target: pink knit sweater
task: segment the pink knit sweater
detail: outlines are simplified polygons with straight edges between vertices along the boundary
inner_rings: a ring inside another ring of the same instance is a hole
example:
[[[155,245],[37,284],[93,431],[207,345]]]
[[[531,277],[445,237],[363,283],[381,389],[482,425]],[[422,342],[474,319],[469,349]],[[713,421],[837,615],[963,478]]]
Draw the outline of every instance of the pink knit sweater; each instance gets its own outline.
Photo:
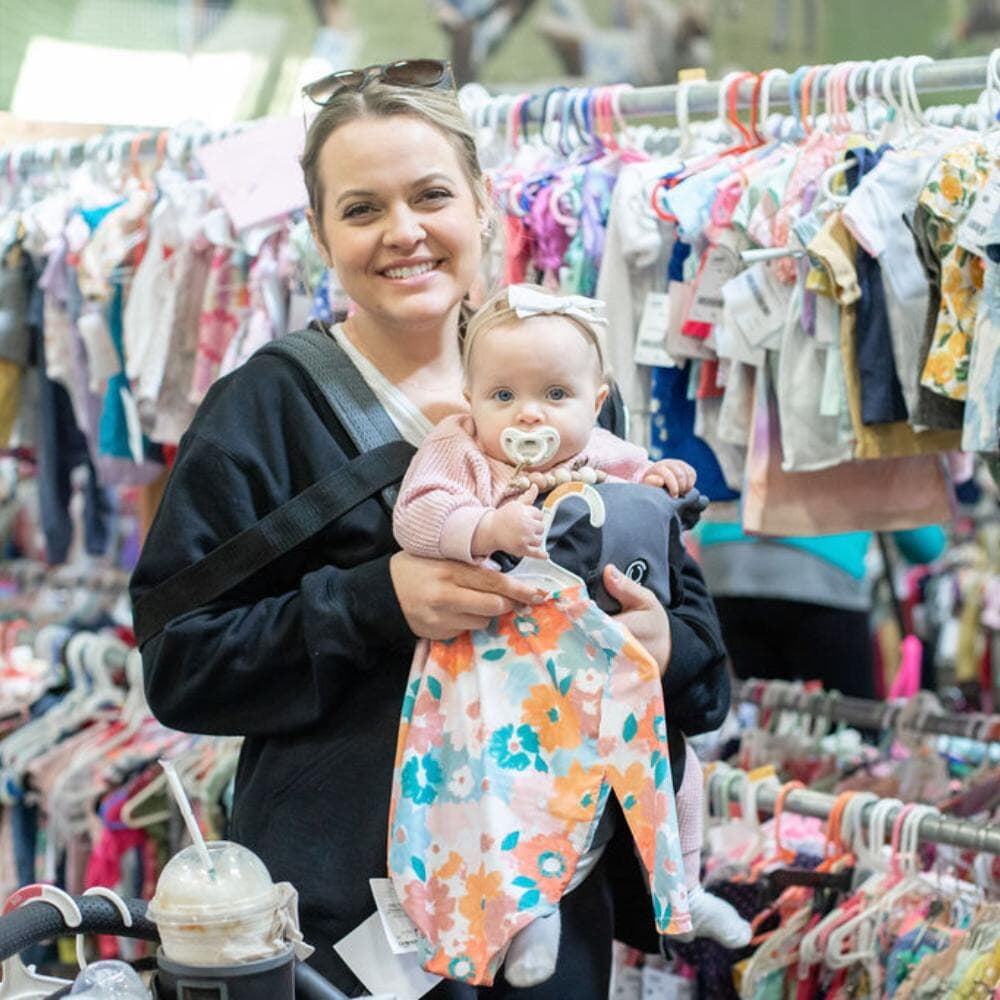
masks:
[[[474,439],[472,421],[469,415],[455,415],[443,419],[423,441],[404,478],[394,510],[393,524],[395,536],[404,550],[415,555],[478,563],[471,550],[473,536],[484,513],[500,505],[514,470],[510,464],[485,456]],[[610,478],[640,483],[651,464],[644,449],[629,443],[600,428],[595,429],[584,451],[563,463],[567,467],[579,458],[585,458],[590,466],[606,472]]]

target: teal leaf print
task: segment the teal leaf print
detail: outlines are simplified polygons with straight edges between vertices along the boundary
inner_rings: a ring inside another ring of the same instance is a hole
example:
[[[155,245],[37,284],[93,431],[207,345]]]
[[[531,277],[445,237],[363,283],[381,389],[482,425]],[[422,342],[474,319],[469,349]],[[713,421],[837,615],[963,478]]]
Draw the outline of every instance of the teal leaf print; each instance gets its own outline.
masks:
[[[522,875],[515,878],[512,882],[513,885],[521,888],[532,888],[536,886],[536,881],[530,877]]]
[[[418,877],[422,882],[426,882],[426,869],[424,864],[418,857],[414,856],[410,859],[411,866]]]
[[[504,839],[501,843],[501,849],[505,851],[513,849],[517,845],[519,838],[519,831],[514,831],[506,837]]]
[[[411,695],[406,695],[403,702],[402,711],[402,720],[408,722],[412,720],[412,714],[415,703],[415,699]]]
[[[501,659],[506,654],[506,650],[502,648],[495,648],[485,651],[482,655],[483,659],[490,661],[495,661]]]
[[[442,692],[442,688],[438,679],[432,676],[427,676],[426,679],[427,686],[431,694],[436,700],[440,701]]]
[[[521,911],[528,909],[538,904],[541,895],[538,889],[526,891],[521,897],[518,904],[518,910]]]
[[[572,675],[567,675],[564,679],[558,686],[560,693],[565,696],[569,690],[571,685],[572,679]]]
[[[630,742],[636,734],[638,726],[634,714],[630,713],[626,719],[623,728],[623,737],[626,742]]]
[[[552,682],[558,689],[559,683],[554,659],[550,657],[546,661],[546,668],[551,678]]]
[[[534,764],[535,770],[540,773],[548,773],[549,768],[545,761],[540,756],[536,756]]]
[[[654,781],[656,789],[662,787],[666,779],[668,768],[667,760],[663,758],[656,763],[654,770]]]

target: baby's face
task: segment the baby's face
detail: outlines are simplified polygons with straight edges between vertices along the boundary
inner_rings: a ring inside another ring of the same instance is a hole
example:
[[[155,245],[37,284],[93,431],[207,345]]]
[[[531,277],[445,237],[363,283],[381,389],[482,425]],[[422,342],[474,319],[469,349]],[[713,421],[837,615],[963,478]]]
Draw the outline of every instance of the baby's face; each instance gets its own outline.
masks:
[[[609,388],[602,382],[597,349],[573,322],[561,316],[541,315],[493,327],[476,337],[469,360],[468,395],[478,443],[488,456],[509,462],[500,444],[502,431],[511,426],[527,432],[544,425],[556,428],[561,440],[555,456],[537,469],[544,470],[564,461],[584,449]]]

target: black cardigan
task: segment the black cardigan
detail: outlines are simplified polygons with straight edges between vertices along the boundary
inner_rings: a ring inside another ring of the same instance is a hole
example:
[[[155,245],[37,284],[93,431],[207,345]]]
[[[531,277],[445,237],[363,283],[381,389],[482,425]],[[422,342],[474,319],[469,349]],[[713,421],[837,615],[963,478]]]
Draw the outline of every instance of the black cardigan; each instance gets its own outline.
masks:
[[[142,646],[147,698],[162,723],[187,732],[246,736],[237,771],[232,836],[258,853],[275,879],[292,881],[300,893],[300,912],[307,939],[324,952],[374,910],[367,878],[385,874],[387,817],[398,721],[415,642],[400,609],[389,577],[388,560],[396,550],[389,511],[373,497],[215,602],[175,618]],[[357,453],[312,381],[284,358],[261,353],[212,387],[185,437],[131,583],[132,599],[199,559]],[[696,564],[688,557],[683,568],[685,603],[670,613],[673,649],[664,684],[669,724],[690,735],[717,727],[728,709],[729,689],[719,628],[712,602]],[[677,783],[683,768],[683,741],[678,731],[671,744]],[[648,899],[622,910],[642,916],[639,927],[652,929]]]

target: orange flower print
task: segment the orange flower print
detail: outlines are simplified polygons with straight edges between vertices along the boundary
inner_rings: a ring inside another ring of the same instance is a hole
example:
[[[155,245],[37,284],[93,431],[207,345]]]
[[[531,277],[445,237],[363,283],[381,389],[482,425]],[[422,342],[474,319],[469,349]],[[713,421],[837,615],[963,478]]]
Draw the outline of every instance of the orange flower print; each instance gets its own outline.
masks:
[[[581,739],[579,720],[568,702],[556,689],[544,683],[530,688],[528,696],[523,703],[523,713],[522,720],[529,725],[537,732],[540,745],[547,750],[570,749],[579,745]]]
[[[524,910],[542,896],[550,902],[557,903],[570,879],[576,863],[577,855],[569,841],[565,838],[548,835],[538,835],[520,844],[513,850],[522,877],[514,883],[526,890],[518,905]]]
[[[470,632],[464,632],[451,639],[435,641],[432,646],[431,658],[440,669],[454,678],[471,669],[473,661],[473,646]]]
[[[457,901],[451,896],[447,884],[438,878],[432,877],[427,883],[416,881],[408,882],[405,889],[405,901],[404,906],[408,914],[416,914],[419,928],[424,935],[433,940],[442,932],[450,930],[454,925],[453,915]]]
[[[450,879],[462,869],[464,864],[462,857],[457,851],[450,851],[448,857],[444,864],[434,872],[434,876],[440,879]]]
[[[577,761],[572,761],[567,775],[554,777],[554,793],[548,801],[548,810],[555,817],[571,822],[589,820],[593,813],[598,799],[601,780],[599,776],[587,770]]]
[[[629,816],[633,811],[640,816],[647,817],[651,815],[655,792],[653,779],[648,767],[637,761],[632,763],[624,773],[613,767],[609,768],[608,777],[624,811],[629,818],[630,827],[635,820],[635,815]]]
[[[930,354],[925,365],[924,378],[930,380],[939,385],[946,385],[953,379],[955,372],[954,358],[948,353],[938,351]]]
[[[652,657],[645,648],[628,633],[621,650],[621,655],[628,659],[635,667],[641,680],[646,681],[659,679],[660,671]]]
[[[501,894],[502,876],[499,871],[486,872],[484,866],[480,865],[478,872],[469,875],[466,881],[466,892],[458,904],[459,913],[467,920],[470,938],[481,939],[484,935],[487,903]]]
[[[963,193],[962,185],[959,179],[951,173],[947,173],[942,178],[940,184],[940,190],[942,195],[951,203],[957,203],[961,201]]]
[[[969,337],[963,333],[953,333],[949,338],[946,346],[948,351],[956,361],[959,361],[967,356],[970,350],[969,341]]]
[[[557,648],[559,637],[571,627],[572,623],[554,602],[549,602],[519,613],[515,612],[504,616],[498,622],[498,632],[506,641],[511,650],[518,655],[549,652]]]

